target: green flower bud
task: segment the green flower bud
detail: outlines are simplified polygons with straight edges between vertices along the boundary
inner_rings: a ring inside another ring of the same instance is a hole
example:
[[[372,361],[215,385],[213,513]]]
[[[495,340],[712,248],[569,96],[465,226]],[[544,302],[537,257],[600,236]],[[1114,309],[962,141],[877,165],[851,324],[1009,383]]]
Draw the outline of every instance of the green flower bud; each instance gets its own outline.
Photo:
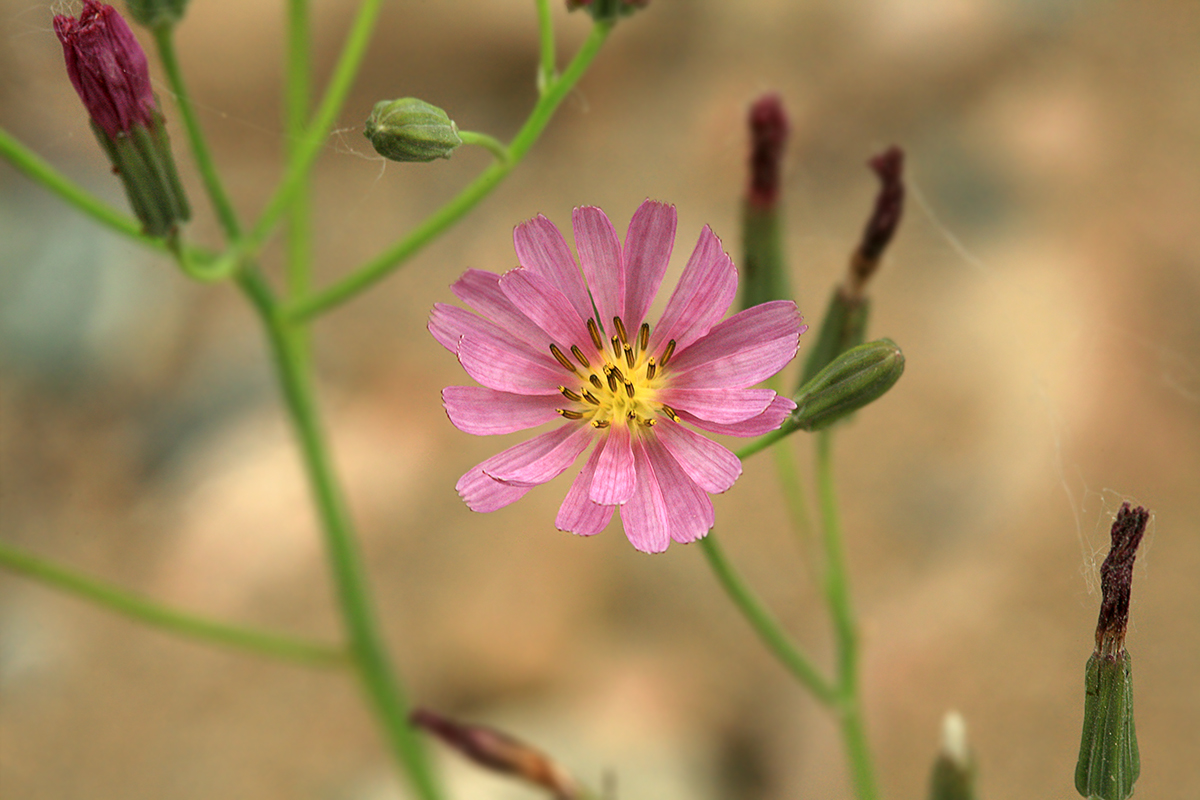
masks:
[[[429,162],[439,158],[449,158],[451,153],[463,143],[455,124],[443,110],[415,98],[402,98],[398,100],[377,102],[365,125],[364,134],[371,142],[376,152],[390,160],[402,162]]]
[[[1126,650],[1113,657],[1096,653],[1088,659],[1085,675],[1086,694],[1082,737],[1075,777],[1076,790],[1084,797],[1105,800],[1125,800],[1133,794],[1133,786],[1140,774],[1140,760],[1133,713],[1131,659]]]
[[[182,19],[188,0],[126,0],[126,5],[130,16],[140,24],[149,28],[164,26],[169,27],[174,25]]]
[[[881,397],[894,385],[904,371],[905,361],[903,354],[896,344],[888,339],[880,339],[850,349],[841,354],[804,385],[794,397],[797,407],[783,427],[791,429],[798,428],[811,431],[823,428]]]
[[[930,782],[930,800],[973,800],[976,796],[974,788],[975,776],[974,760],[967,742],[965,721],[959,713],[951,711],[946,714],[943,719],[941,748],[935,761]]]
[[[869,314],[869,297],[851,297],[840,285],[833,292],[816,341],[809,353],[798,385],[803,386],[839,354],[863,342]]]

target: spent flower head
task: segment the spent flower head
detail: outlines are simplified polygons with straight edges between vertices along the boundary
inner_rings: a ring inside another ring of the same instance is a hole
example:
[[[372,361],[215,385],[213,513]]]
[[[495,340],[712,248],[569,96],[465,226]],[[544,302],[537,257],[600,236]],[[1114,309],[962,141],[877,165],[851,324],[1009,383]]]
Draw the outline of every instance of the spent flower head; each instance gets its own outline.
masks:
[[[457,490],[471,510],[487,512],[502,508],[565,471],[589,445],[596,445],[568,492],[556,519],[557,528],[588,536],[602,531],[618,507],[626,534],[637,550],[663,552],[672,540],[685,543],[702,538],[715,523],[710,494],[727,491],[741,473],[741,462],[731,451],[696,431],[752,437],[776,429],[796,405],[768,388],[750,388],[777,373],[794,357],[804,325],[792,301],[773,301],[752,307],[722,321],[737,292],[737,270],[714,233],[706,226],[660,319],[653,327],[645,318],[664,276],[674,242],[677,215],[673,206],[646,200],[633,216],[623,246],[605,212],[591,206],[574,209],[573,220],[578,266],[559,230],[543,215],[517,226],[513,237],[520,266],[502,275],[469,269],[451,289],[479,315],[444,303],[435,305],[428,328],[482,387],[452,386],[443,391],[444,406],[454,426],[477,435],[511,433],[560,419],[564,424],[477,464],[458,481]]]

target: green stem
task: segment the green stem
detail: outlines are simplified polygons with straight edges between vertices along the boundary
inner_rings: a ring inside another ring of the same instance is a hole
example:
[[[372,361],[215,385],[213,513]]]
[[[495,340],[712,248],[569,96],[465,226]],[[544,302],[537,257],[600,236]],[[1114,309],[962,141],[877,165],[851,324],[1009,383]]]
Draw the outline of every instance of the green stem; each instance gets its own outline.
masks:
[[[557,107],[582,76],[599,51],[611,29],[611,23],[598,22],[566,70],[544,93],[524,125],[508,147],[509,160],[494,162],[458,195],[427,218],[407,236],[336,283],[291,306],[288,314],[295,320],[311,319],[351,298],[388,275],[405,261],[459,220],[493,190],[522,159],[547,125]]]
[[[832,453],[832,434],[829,429],[816,434],[816,477],[824,534],[826,557],[825,591],[833,620],[837,653],[837,684],[839,719],[857,800],[874,800],[878,795],[861,709],[858,675],[858,633],[850,595],[847,563],[844,550],[844,540],[833,480]]]
[[[350,641],[350,651],[365,690],[387,734],[395,757],[403,766],[418,796],[425,800],[437,800],[441,795],[421,741],[408,721],[409,703],[394,674],[379,628],[367,586],[365,569],[348,509],[335,476],[325,436],[320,423],[306,347],[302,344],[301,329],[286,319],[271,291],[257,270],[248,268],[238,275],[239,283],[262,317],[274,355],[284,399],[297,435],[305,467],[320,517],[342,616]]]
[[[347,654],[342,648],[252,629],[226,624],[165,607],[151,600],[103,582],[79,574],[46,560],[0,543],[0,565],[50,586],[67,592],[135,620],[184,636],[261,655],[292,661],[316,667],[334,667],[347,665]]]
[[[294,145],[284,176],[251,231],[226,254],[225,258],[241,263],[252,261],[285,213],[292,207],[296,195],[308,180],[310,171],[348,94],[369,43],[383,0],[363,0],[349,31],[343,49],[317,111],[300,138]]]
[[[819,585],[820,581],[816,568],[811,520],[804,492],[804,487],[796,461],[795,452],[790,444],[782,444],[772,449],[776,460],[776,465],[792,528],[803,551],[805,566],[814,585]]]
[[[168,249],[165,239],[145,235],[142,231],[142,224],[134,218],[120,212],[73,182],[2,128],[0,128],[0,154],[16,168],[75,208],[111,230],[156,250],[164,251]]]
[[[800,683],[810,690],[817,699],[827,705],[834,705],[838,699],[836,690],[820,673],[808,658],[781,628],[778,622],[747,587],[716,542],[715,534],[711,532],[699,542],[710,566],[724,589],[767,647]]]
[[[504,162],[509,160],[509,150],[502,142],[487,134],[461,130],[457,133],[464,144],[483,147],[493,154],[497,161]]]
[[[308,0],[287,0],[287,11],[285,114],[285,127],[287,134],[287,158],[289,162],[297,158],[301,143],[305,141],[304,135],[309,112],[311,86],[310,39],[310,8]],[[294,299],[305,296],[311,287],[311,237],[309,221],[311,210],[311,175],[299,183],[288,209],[286,240],[286,273],[289,298]]]
[[[163,25],[153,30],[159,56],[179,109],[195,162],[217,217],[228,240],[235,241],[240,235],[240,225],[235,211],[222,183],[196,115],[190,94],[183,79],[174,45],[173,26]]]
[[[553,22],[549,0],[536,0],[536,4],[539,33],[539,47],[540,55],[537,87],[540,95],[544,94],[556,79],[556,58]]]

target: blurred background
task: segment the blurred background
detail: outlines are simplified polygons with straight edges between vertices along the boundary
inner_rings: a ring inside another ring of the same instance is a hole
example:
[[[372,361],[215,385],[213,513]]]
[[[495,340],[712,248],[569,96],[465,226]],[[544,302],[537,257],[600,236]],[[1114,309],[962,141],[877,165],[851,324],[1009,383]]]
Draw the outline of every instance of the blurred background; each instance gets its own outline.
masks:
[[[1155,512],[1135,570],[1131,632],[1145,798],[1200,797],[1200,297],[1200,5],[1189,1],[913,0],[656,0],[621,26],[526,161],[472,216],[372,292],[321,320],[315,330],[323,408],[358,521],[391,649],[418,703],[501,728],[544,747],[594,787],[610,780],[620,799],[850,797],[838,735],[826,714],[789,680],[726,601],[696,548],[677,546],[654,558],[633,551],[616,522],[602,536],[582,540],[552,528],[571,473],[493,515],[468,512],[452,489],[460,473],[510,443],[458,433],[440,410],[440,387],[470,381],[425,331],[426,314],[465,268],[512,268],[511,228],[540,211],[567,230],[573,205],[600,204],[621,231],[646,196],[678,205],[675,275],[705,223],[739,259],[739,210],[746,169],[745,109],[762,92],[779,91],[794,120],[786,174],[787,244],[801,311],[815,325],[863,225],[877,186],[864,161],[891,143],[908,151],[909,206],[873,287],[872,336],[892,336],[906,351],[908,371],[892,392],[839,431],[837,469],[863,641],[869,731],[886,797],[922,798],[944,711],[961,710],[978,756],[981,798],[1072,798],[1086,663],[1099,602],[1096,573],[1114,511],[1127,499]],[[192,611],[331,641],[339,635],[321,545],[255,319],[232,287],[191,285],[170,263],[102,230],[5,165],[0,165],[0,498],[5,541]],[[210,648],[135,624],[0,571],[0,794],[7,798],[311,798],[385,800],[407,796],[349,677]],[[413,94],[445,108],[462,128],[511,137],[535,100],[536,23],[529,1],[388,3],[360,80],[318,165],[314,230],[319,282],[333,281],[401,235],[488,164],[488,154],[465,147],[450,162],[408,166],[380,161],[359,131],[374,101]],[[261,209],[281,168],[281,3],[194,1],[178,34],[182,60],[228,186],[246,219]],[[0,123],[77,181],[126,209],[65,74],[50,16],[77,7],[57,0],[0,0]],[[717,506],[717,535],[760,594],[825,666],[831,636],[803,548],[788,528],[771,457],[757,456]],[[151,61],[196,215],[187,235],[203,245],[220,241],[154,57]],[[315,2],[318,87],[334,61],[353,3]],[[445,760],[457,799],[538,797]],[[555,4],[563,64],[590,24]],[[802,433],[792,441],[807,474],[812,444]]]

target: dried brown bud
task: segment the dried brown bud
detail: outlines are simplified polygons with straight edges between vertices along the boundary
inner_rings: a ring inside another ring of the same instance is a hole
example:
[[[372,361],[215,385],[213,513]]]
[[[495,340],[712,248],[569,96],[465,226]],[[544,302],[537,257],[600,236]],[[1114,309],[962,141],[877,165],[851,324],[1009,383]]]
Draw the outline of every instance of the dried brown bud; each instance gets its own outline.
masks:
[[[1105,656],[1119,655],[1124,649],[1124,642],[1128,621],[1133,566],[1137,549],[1144,534],[1149,518],[1149,512],[1143,507],[1132,508],[1126,502],[1118,512],[1111,529],[1111,550],[1100,568],[1101,578],[1102,600],[1096,631],[1096,653]]]

